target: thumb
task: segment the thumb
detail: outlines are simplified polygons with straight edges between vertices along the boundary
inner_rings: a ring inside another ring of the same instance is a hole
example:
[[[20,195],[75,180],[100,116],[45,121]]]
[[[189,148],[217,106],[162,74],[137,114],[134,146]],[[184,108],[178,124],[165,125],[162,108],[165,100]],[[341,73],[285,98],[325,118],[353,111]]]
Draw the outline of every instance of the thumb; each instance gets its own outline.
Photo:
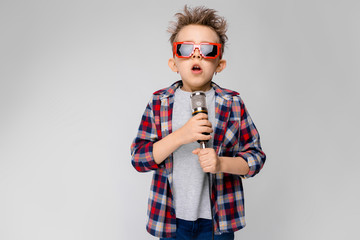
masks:
[[[200,148],[198,148],[194,150],[193,149],[192,153],[197,155],[200,151]]]

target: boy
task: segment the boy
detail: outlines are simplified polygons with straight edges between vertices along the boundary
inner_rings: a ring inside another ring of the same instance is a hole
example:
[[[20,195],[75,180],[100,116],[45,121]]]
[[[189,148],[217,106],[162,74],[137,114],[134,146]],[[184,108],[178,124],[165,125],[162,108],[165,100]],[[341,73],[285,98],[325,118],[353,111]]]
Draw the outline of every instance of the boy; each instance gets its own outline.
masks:
[[[170,41],[173,47],[173,57],[169,59],[168,64],[171,70],[180,74],[181,80],[166,88],[155,92],[146,108],[142,118],[138,133],[131,146],[132,164],[137,171],[142,172],[154,170],[152,185],[149,199],[147,232],[162,239],[212,239],[234,239],[234,232],[245,227],[243,190],[241,178],[247,178],[256,175],[264,165],[265,157],[260,144],[259,135],[238,93],[220,87],[212,82],[213,75],[222,71],[226,65],[226,61],[222,59],[226,37],[226,21],[217,15],[215,10],[199,7],[191,9],[185,6],[184,13],[176,13],[177,21],[169,30],[171,34]],[[205,91],[208,114],[200,113],[192,117],[190,102],[190,94],[195,91]],[[207,148],[199,148],[198,140],[207,141]],[[209,189],[208,175],[212,181]]]

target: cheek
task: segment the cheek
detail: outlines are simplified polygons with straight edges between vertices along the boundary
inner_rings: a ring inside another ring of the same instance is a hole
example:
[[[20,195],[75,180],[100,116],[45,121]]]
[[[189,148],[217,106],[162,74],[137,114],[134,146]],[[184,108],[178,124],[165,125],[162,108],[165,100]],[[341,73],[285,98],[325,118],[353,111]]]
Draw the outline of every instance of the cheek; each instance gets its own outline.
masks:
[[[210,70],[211,72],[216,70],[217,66],[217,64],[215,63],[210,63],[206,65],[206,68]]]
[[[177,60],[179,61],[176,61],[176,65],[178,69],[182,69],[186,68],[186,64],[187,66],[186,62],[179,60],[181,61]]]

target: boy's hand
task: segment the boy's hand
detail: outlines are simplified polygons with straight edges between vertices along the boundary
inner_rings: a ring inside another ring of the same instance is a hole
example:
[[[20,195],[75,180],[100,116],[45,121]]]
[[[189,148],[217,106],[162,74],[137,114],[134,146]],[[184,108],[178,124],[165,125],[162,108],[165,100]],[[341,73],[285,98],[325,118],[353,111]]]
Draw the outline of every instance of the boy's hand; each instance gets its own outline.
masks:
[[[212,126],[210,122],[207,118],[207,114],[201,113],[199,113],[191,118],[184,126],[177,130],[181,143],[182,144],[186,144],[197,141],[197,140],[201,140],[205,141],[210,139],[212,137],[209,135],[205,135],[202,133],[209,133],[213,132]]]
[[[203,149],[197,148],[191,153],[198,155],[198,158],[200,165],[202,168],[204,172],[209,172],[214,174],[220,172],[221,170],[220,164],[220,160],[214,149],[210,148],[207,148]]]

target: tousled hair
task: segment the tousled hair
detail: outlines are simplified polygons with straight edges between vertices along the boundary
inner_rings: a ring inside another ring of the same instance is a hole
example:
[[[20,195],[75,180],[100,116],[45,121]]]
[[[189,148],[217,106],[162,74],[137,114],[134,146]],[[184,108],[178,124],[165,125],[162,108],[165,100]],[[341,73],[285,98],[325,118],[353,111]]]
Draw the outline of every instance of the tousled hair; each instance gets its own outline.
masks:
[[[205,8],[207,7],[202,6],[191,8],[190,9],[186,4],[183,12],[179,12],[175,14],[177,21],[171,22],[168,31],[171,35],[169,40],[172,45],[176,40],[176,38],[181,29],[188,25],[201,25],[209,27],[215,31],[219,38],[220,42],[222,45],[221,51],[223,55],[226,40],[228,39],[226,35],[227,28],[227,24],[226,20],[222,17],[217,15],[217,11],[213,9]]]

